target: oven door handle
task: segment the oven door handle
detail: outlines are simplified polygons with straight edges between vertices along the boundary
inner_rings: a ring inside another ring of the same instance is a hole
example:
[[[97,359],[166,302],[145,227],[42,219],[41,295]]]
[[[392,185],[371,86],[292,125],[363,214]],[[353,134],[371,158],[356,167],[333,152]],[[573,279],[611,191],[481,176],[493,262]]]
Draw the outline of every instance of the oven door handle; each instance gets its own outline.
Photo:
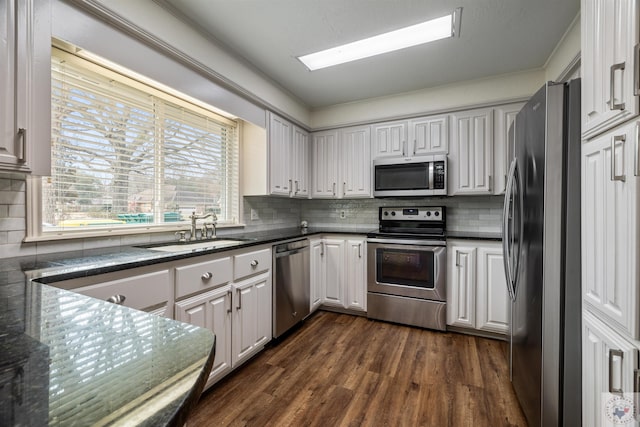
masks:
[[[367,241],[369,243],[392,244],[405,245],[422,246],[429,247],[427,246],[436,247],[445,247],[447,243],[443,240],[428,240],[406,239],[380,238],[368,238]]]

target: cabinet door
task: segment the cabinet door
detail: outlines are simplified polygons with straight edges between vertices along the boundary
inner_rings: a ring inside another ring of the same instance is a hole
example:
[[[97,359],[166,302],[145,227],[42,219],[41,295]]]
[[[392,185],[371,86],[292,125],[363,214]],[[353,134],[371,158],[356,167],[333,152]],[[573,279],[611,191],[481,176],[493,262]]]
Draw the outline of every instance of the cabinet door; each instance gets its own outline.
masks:
[[[345,307],[345,282],[344,278],[345,266],[345,241],[341,239],[324,239],[325,277],[323,292],[323,303],[329,305],[341,307]]]
[[[339,181],[338,150],[338,135],[337,131],[322,132],[314,133],[312,137],[312,169],[313,175],[312,186],[312,198],[336,198],[338,194],[338,190],[337,186]]]
[[[398,157],[406,156],[408,148],[407,145],[407,121],[396,121],[377,124],[372,126],[373,158]]]
[[[590,138],[638,114],[638,98],[636,94],[638,82],[637,57],[634,56],[634,46],[639,42],[637,0],[581,0],[582,53],[581,62],[582,84],[582,130],[584,138]]]
[[[634,371],[638,368],[637,363],[638,351],[632,345],[586,310],[583,315],[582,346],[582,425],[586,427],[607,426],[613,424],[607,416],[611,417],[611,403],[616,399],[624,399],[632,403],[634,397],[630,394],[635,391],[633,387]],[[631,419],[621,414],[618,425],[624,424],[637,425],[636,423],[630,423]]]
[[[478,247],[476,302],[476,329],[503,334],[508,334],[509,330],[509,317],[511,302],[508,292],[504,270],[502,247],[499,243],[494,245]]]
[[[233,297],[234,301],[233,316],[233,336],[232,340],[233,354],[233,363],[234,367],[248,359],[267,343],[271,338],[272,325],[271,312],[272,308],[271,303],[272,299],[271,292],[271,278],[270,272],[233,284]]]
[[[347,308],[357,310],[366,311],[366,299],[367,295],[366,278],[366,241],[363,239],[349,239],[347,242],[347,273],[346,277],[347,289]]]
[[[638,152],[638,122],[630,122],[624,126],[599,136],[582,145],[582,225],[582,293],[585,303],[617,325],[623,331],[635,339],[639,339],[637,302],[639,282],[638,277],[638,254],[637,250],[638,234],[638,189],[636,172]]]
[[[176,319],[181,321],[209,329],[215,334],[216,340],[215,359],[206,385],[209,386],[227,374],[232,368],[231,338],[232,334],[232,297],[231,286],[227,285],[182,301],[176,302]]]
[[[326,275],[324,257],[324,244],[322,239],[310,241],[310,312],[315,311],[322,303],[322,296],[324,292],[324,286]]]
[[[289,196],[291,192],[291,187],[292,183],[290,167],[291,162],[292,136],[292,125],[287,121],[269,112],[269,176],[270,194],[277,195]]]
[[[524,105],[524,103],[518,103],[501,106],[494,109],[494,117],[494,167],[493,194],[497,195],[505,193],[508,170],[514,151],[513,147],[509,147],[509,140],[508,135],[509,129],[514,121],[517,114]]]
[[[452,124],[451,141],[448,160],[449,188],[449,195],[478,194],[490,194],[493,166],[493,109],[479,109],[477,110],[465,111],[452,114]]]
[[[448,264],[447,287],[447,324],[450,325],[471,328],[475,328],[476,323],[475,320],[476,315],[475,311],[476,265],[476,255],[477,249],[474,247],[466,246],[450,245],[447,251]]]
[[[370,127],[367,126],[353,128],[344,129],[340,132],[342,153],[340,157],[342,179],[339,197],[351,198],[360,197],[372,197],[371,184],[372,177]]]
[[[0,2],[0,57],[2,65],[0,72],[0,170],[32,173],[36,175],[49,175],[51,156],[51,63],[50,59],[51,37],[51,13],[49,0],[8,0]]]
[[[309,181],[309,136],[307,132],[294,125],[293,132],[291,166],[293,182],[292,195],[298,198],[308,198],[310,192]]]
[[[409,155],[421,155],[441,153],[447,154],[448,150],[449,126],[449,119],[447,115],[441,116],[433,116],[414,119],[409,122],[409,134],[410,150]]]

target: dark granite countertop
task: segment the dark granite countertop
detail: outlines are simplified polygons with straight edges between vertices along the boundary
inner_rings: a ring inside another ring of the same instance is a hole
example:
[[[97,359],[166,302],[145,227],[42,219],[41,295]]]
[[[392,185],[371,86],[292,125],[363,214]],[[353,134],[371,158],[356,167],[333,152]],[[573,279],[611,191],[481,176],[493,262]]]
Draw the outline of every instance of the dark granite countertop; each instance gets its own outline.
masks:
[[[127,246],[11,258],[0,261],[0,394],[3,404],[0,410],[0,425],[90,425],[123,422],[139,425],[180,425],[184,423],[185,409],[196,403],[214,359],[212,349],[215,338],[209,330],[94,299],[44,284],[68,279],[88,276],[230,250],[325,233],[366,234],[366,231],[351,229],[309,229],[303,232],[299,228],[270,230],[266,232],[226,235],[221,238],[244,239],[232,246],[216,249],[179,250],[175,252],[159,252],[147,247]]]

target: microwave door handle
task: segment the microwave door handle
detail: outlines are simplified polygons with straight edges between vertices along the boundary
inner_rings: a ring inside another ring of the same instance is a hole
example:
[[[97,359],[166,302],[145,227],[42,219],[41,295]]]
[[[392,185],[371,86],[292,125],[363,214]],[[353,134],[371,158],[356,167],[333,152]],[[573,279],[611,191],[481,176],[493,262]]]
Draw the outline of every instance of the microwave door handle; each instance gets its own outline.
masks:
[[[433,190],[434,188],[434,162],[429,162],[428,165],[428,189]]]

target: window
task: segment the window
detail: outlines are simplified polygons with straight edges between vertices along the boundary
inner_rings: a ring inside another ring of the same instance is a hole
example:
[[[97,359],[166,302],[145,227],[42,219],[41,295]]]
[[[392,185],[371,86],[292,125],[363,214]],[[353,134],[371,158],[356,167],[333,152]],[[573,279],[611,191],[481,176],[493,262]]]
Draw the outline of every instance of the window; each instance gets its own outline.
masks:
[[[41,179],[41,208],[42,234],[79,230],[90,231],[167,226],[185,221],[192,212],[217,214],[219,223],[237,224],[239,206],[238,169],[238,134],[236,122],[168,93],[61,50],[53,49],[52,58],[52,175]]]

